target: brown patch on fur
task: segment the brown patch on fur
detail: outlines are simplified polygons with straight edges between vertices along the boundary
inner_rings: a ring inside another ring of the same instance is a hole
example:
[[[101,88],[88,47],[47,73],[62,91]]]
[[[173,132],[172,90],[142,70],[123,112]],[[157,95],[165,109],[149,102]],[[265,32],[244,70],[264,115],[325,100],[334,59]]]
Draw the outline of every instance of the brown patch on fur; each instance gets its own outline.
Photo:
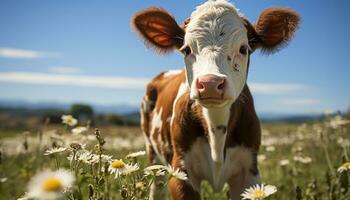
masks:
[[[155,49],[158,53],[163,54],[167,53],[177,48],[177,49],[181,47],[183,43],[184,34],[184,30],[180,27],[172,16],[165,10],[161,8],[152,7],[147,9],[146,9],[139,12],[134,15],[131,20],[132,26],[140,35],[144,40],[147,46]]]
[[[200,200],[200,194],[196,191],[193,188],[190,184],[190,183],[185,181],[174,178],[171,178],[168,185],[170,192],[171,190],[172,198],[174,200]]]
[[[185,81],[185,73],[183,70],[182,73],[176,75],[172,75],[165,77],[164,72],[155,77],[147,86],[146,93],[144,99],[147,95],[149,97],[155,94],[157,95],[152,97],[152,99],[157,99],[154,103],[154,109],[145,116],[144,117],[144,124],[142,124],[143,130],[147,130],[146,135],[149,137],[153,134],[153,139],[161,138],[164,143],[155,142],[157,143],[155,148],[163,155],[168,163],[171,163],[172,157],[172,145],[170,131],[170,123],[167,119],[172,116],[173,107],[173,103],[177,94],[180,84]],[[163,123],[161,129],[155,129],[154,133],[151,133],[150,132],[152,128],[151,125],[153,117],[155,112],[159,113],[159,112],[162,107],[162,112],[161,119]],[[169,146],[163,145],[168,144]]]
[[[270,8],[263,11],[258,20],[255,26],[255,29],[259,37],[262,42],[262,51],[268,53],[272,53],[276,51],[280,48],[287,44],[293,37],[295,32],[298,28],[300,19],[299,15],[294,11],[290,9],[286,8]]]
[[[253,51],[258,48],[262,48],[262,52],[269,54],[277,51],[286,45],[293,37],[295,33],[299,26],[300,18],[298,14],[294,11],[290,9],[286,8],[270,8],[263,11],[260,16],[255,26],[250,23],[246,18],[242,17],[243,22],[247,30],[249,44]]]

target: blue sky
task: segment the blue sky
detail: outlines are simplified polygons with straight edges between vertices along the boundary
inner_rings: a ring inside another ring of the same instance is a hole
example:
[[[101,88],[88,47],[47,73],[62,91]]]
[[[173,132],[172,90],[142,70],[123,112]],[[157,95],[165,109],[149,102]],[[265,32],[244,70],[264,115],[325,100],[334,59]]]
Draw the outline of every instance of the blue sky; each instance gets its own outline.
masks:
[[[205,1],[163,1],[159,0],[139,1],[74,1],[62,0],[58,1],[36,0],[25,1],[9,0],[0,0],[0,100],[23,100],[35,102],[62,102],[67,103],[80,102],[112,105],[123,104],[138,105],[144,91],[144,84],[159,72],[170,69],[181,69],[183,65],[182,56],[176,53],[165,56],[160,56],[147,49],[142,42],[130,28],[130,18],[136,12],[144,8],[152,6],[163,7],[173,14],[180,24],[189,16],[193,9]],[[274,55],[266,56],[257,52],[252,56],[248,83],[251,87],[258,112],[297,113],[318,113],[327,110],[347,110],[350,105],[350,93],[348,88],[350,84],[350,67],[347,61],[350,56],[348,37],[349,31],[348,15],[349,1],[327,1],[264,0],[255,1],[239,0],[233,2],[250,21],[255,22],[264,8],[276,6],[290,7],[299,12],[302,18],[302,25],[290,45]]]

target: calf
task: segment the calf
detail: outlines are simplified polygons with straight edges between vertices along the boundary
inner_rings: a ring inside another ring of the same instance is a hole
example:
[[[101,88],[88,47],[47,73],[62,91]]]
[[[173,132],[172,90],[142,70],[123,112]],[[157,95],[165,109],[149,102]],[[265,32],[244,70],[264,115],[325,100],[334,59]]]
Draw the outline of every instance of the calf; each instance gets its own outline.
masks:
[[[229,186],[231,199],[240,199],[240,195],[245,188],[260,182],[259,173],[257,165],[257,156],[260,144],[261,133],[260,124],[254,108],[253,99],[246,82],[249,64],[249,57],[255,50],[260,48],[264,53],[272,53],[276,51],[290,40],[298,26],[299,17],[294,11],[284,8],[271,8],[264,11],[259,18],[257,23],[253,25],[239,13],[233,5],[224,0],[207,2],[197,7],[190,17],[183,25],[179,26],[173,17],[165,10],[158,8],[150,8],[135,14],[132,20],[132,24],[148,46],[163,54],[177,49],[183,54],[185,65],[184,70],[161,73],[148,84],[141,108],[141,126],[146,139],[148,155],[151,163],[170,163],[174,168],[178,168],[188,175],[188,181],[172,178],[168,185],[174,200],[186,199],[191,200],[200,199],[200,189],[201,181],[205,180],[209,182],[215,191],[220,191],[227,182]],[[166,199],[166,191],[158,187],[157,181],[152,187],[150,198],[159,200]]]

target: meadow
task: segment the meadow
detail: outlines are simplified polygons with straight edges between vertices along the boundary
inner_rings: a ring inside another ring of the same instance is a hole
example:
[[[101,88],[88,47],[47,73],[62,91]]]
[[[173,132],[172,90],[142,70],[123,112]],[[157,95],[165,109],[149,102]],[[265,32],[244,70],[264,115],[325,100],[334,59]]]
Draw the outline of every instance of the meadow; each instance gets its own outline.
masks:
[[[69,120],[66,125],[54,126],[44,124],[35,131],[18,133],[6,131],[0,132],[0,200],[19,199],[30,199],[30,194],[38,194],[43,197],[48,190],[52,193],[47,197],[69,199],[134,199],[147,199],[151,184],[157,176],[163,176],[181,178],[187,178],[184,174],[169,167],[156,166],[147,169],[147,159],[144,153],[144,146],[143,137],[139,128],[135,127],[112,126],[95,128],[87,126],[69,126]],[[302,123],[262,123],[262,145],[258,159],[262,182],[276,187],[278,191],[265,199],[280,200],[304,199],[309,200],[350,200],[349,182],[350,166],[349,160],[350,146],[350,126],[348,121],[339,116],[329,116],[326,120]],[[209,185],[203,181],[202,192],[203,199],[210,199],[221,200],[228,199],[227,186],[219,193],[213,193]],[[52,179],[48,180],[43,184],[39,181],[45,181],[45,174],[53,174],[58,171],[67,174],[68,178],[60,183]],[[66,181],[70,187],[56,195],[56,189],[62,189]],[[160,183],[165,187],[167,182]]]

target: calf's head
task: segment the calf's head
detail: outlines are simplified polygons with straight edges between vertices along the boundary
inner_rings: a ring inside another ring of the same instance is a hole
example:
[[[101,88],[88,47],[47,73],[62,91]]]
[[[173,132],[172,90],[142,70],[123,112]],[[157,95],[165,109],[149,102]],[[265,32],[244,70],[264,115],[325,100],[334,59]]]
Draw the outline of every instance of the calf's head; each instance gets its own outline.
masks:
[[[148,46],[154,49],[161,54],[167,53],[174,50],[178,50],[183,54],[185,65],[187,82],[190,89],[190,97],[206,108],[216,107],[222,107],[226,105],[231,105],[240,95],[246,82],[250,54],[259,48],[264,52],[269,53],[273,53],[290,40],[298,26],[299,18],[295,12],[289,9],[283,8],[271,8],[263,11],[255,25],[252,24],[240,14],[234,6],[225,0],[219,0],[215,1],[209,1],[197,7],[190,17],[181,27],[168,12],[159,8],[150,8],[142,11],[134,15],[132,21],[132,25],[145,41]]]

